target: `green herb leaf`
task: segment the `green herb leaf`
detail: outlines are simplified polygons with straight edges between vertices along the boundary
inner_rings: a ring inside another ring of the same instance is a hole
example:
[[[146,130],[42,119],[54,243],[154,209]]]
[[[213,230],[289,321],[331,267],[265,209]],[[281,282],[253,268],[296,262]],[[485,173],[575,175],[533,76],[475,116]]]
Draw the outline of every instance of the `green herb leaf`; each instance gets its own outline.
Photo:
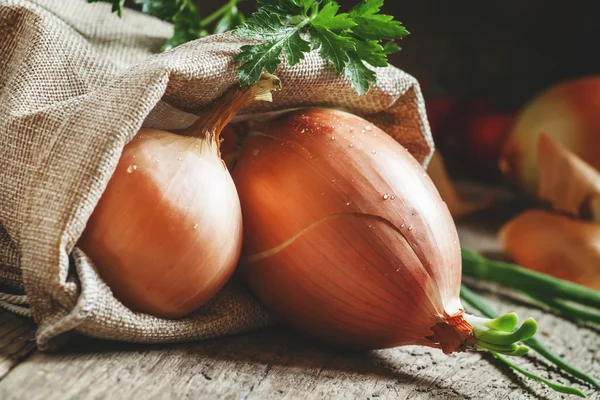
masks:
[[[310,43],[302,39],[298,31],[296,31],[290,36],[288,40],[284,41],[283,47],[283,51],[287,59],[287,61],[290,66],[294,66],[297,63],[304,58],[304,54],[310,51],[311,47]]]
[[[299,29],[292,25],[284,25],[278,14],[266,12],[264,9],[252,15],[244,24],[237,28],[235,32],[237,36],[261,40],[283,40],[289,37]]]
[[[120,17],[122,17],[122,11],[125,1],[126,0],[86,0],[88,4],[89,3],[93,3],[101,1],[104,2],[111,3],[112,5],[112,9],[110,10],[114,13],[118,13],[116,14]]]
[[[384,67],[388,65],[387,60],[386,54],[383,46],[382,46],[376,41],[356,41],[356,52],[359,58],[366,62],[375,67]]]
[[[347,79],[351,82],[352,86],[357,92],[360,95],[366,94],[370,88],[370,84],[376,82],[376,74],[364,64],[360,58],[354,51],[349,54],[349,61],[346,66],[344,73]]]
[[[343,74],[360,95],[368,92],[370,85],[376,81],[376,74],[365,63],[375,67],[387,67],[387,54],[400,50],[392,41],[408,34],[405,28],[391,16],[378,13],[383,0],[364,0],[348,13],[339,13],[340,5],[334,0],[258,0],[261,9],[234,31],[240,37],[262,40],[266,43],[242,47],[242,52],[236,60],[243,63],[239,69],[240,84],[246,85],[251,84],[259,78],[263,68],[273,74],[280,62],[281,52],[285,54],[288,63],[293,66],[311,50],[318,50],[320,55],[338,72]],[[387,42],[382,46],[381,41]]]
[[[245,17],[239,10],[236,6],[232,6],[232,8],[219,19],[215,26],[213,33],[218,34],[226,32],[240,25],[245,22]]]
[[[283,16],[302,15],[306,16],[306,12],[314,2],[314,0],[258,0],[258,2],[261,7],[261,11],[265,11],[269,13],[274,13]]]
[[[274,73],[281,61],[280,56],[282,50],[282,46],[281,42],[273,41],[268,42],[256,45],[247,45],[241,47],[241,53],[234,59],[238,62],[244,63],[240,68],[238,72],[238,78],[241,85],[249,85],[257,81],[261,75],[264,68],[270,73]]]
[[[237,3],[244,0],[231,0],[202,20],[194,0],[132,0],[141,7],[143,12],[174,24],[174,35],[164,44],[163,49],[168,49],[209,34],[207,27],[215,24],[214,33],[221,33],[236,28],[234,33],[241,37],[255,39],[264,42],[256,45],[243,46],[236,60],[242,64],[237,73],[241,84],[248,85],[258,80],[263,70],[273,73],[281,62],[283,53],[288,64],[292,66],[304,58],[306,53],[315,50],[338,72],[344,75],[359,94],[365,94],[376,80],[376,75],[366,64],[376,67],[387,67],[387,55],[401,49],[392,41],[406,36],[409,32],[391,16],[379,13],[384,0],[363,0],[347,13],[339,13],[340,5],[334,0],[256,0],[260,8],[247,20],[237,7]],[[87,0],[88,2],[107,1],[111,3],[113,11],[121,15],[125,0]]]
[[[383,46],[384,52],[386,55],[396,53],[400,51],[401,51],[401,47],[396,44],[397,43],[391,42],[386,42]]]
[[[351,9],[349,14],[357,25],[353,30],[354,33],[364,39],[371,40],[394,39],[401,39],[410,33],[403,27],[399,21],[395,21],[392,16],[378,13],[383,4],[383,0],[366,0]]]
[[[339,72],[343,72],[349,59],[347,52],[355,49],[354,41],[349,37],[339,35],[329,30],[314,28],[310,30],[313,41],[313,49],[320,49],[320,55],[330,63]]]
[[[172,37],[167,41],[163,47],[163,50],[167,50],[192,40],[208,35],[208,32],[201,22],[198,9],[191,0],[183,0],[178,12],[172,17],[174,32]]]
[[[172,22],[174,17],[180,10],[181,6],[183,2],[180,0],[134,0],[134,3],[142,6],[142,12],[153,16],[165,21]]]
[[[347,13],[337,14],[339,7],[340,6],[333,2],[326,4],[320,12],[311,20],[311,25],[322,32],[326,30],[338,33],[344,30],[346,30],[354,27],[358,25],[351,19]]]
[[[277,13],[268,13],[264,8],[253,15],[234,32],[238,36],[268,41],[257,45],[242,46],[240,54],[236,57],[236,61],[244,63],[238,71],[238,78],[241,85],[248,85],[254,83],[260,76],[264,68],[270,73],[274,73],[281,60],[280,56],[283,51],[289,64],[293,66],[304,58],[304,54],[310,51],[310,44],[299,35],[302,25],[285,24]],[[284,1],[279,5],[285,5]],[[309,20],[305,18],[305,24]]]

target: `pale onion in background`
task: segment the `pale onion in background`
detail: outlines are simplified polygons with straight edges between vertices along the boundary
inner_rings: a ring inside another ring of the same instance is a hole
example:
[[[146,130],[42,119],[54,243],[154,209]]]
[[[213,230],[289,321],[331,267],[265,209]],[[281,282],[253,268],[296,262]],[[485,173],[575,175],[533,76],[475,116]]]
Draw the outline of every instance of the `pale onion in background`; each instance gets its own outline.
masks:
[[[600,171],[600,77],[590,77],[566,82],[552,87],[538,95],[521,110],[506,142],[503,147],[499,165],[504,174],[527,194],[533,198],[538,195],[539,173],[537,160],[539,136],[544,133],[563,145],[592,166]]]
[[[600,224],[600,173],[559,143],[553,140],[547,134],[541,134],[539,141],[539,150],[538,161],[540,174],[539,197],[550,202],[553,208],[557,211],[565,213],[575,217],[589,217]]]
[[[505,224],[500,231],[499,237],[506,251],[517,264],[527,268],[596,289],[600,289],[600,225],[592,222],[578,220],[541,210],[529,210],[517,216]]]

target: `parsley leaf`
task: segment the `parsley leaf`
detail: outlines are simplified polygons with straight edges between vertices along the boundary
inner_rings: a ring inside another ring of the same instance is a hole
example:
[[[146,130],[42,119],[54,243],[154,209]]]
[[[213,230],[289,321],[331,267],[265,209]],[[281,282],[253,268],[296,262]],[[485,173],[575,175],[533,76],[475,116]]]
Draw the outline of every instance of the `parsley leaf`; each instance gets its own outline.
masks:
[[[233,32],[238,36],[264,41],[260,44],[243,46],[236,60],[241,63],[238,72],[239,81],[243,85],[248,85],[258,80],[263,70],[274,73],[281,61],[281,54],[285,54],[288,64],[294,65],[304,58],[304,54],[312,50],[318,50],[320,55],[338,72],[343,74],[359,94],[367,93],[371,84],[376,82],[376,74],[366,64],[376,67],[387,67],[387,55],[400,49],[392,42],[407,35],[408,31],[391,16],[378,13],[384,0],[364,0],[346,13],[339,13],[340,5],[334,0],[257,0],[261,8]]]
[[[357,92],[360,95],[366,94],[370,88],[370,84],[376,82],[376,77],[375,72],[365,66],[359,55],[355,52],[350,52],[348,55],[349,60],[344,71],[346,78],[351,82],[353,87]]]
[[[190,0],[183,0],[177,13],[172,18],[174,32],[172,37],[163,45],[163,50],[167,50],[189,41],[203,37],[209,34],[203,25],[199,17],[199,12],[194,3]]]
[[[180,1],[176,0],[134,0],[134,3],[142,6],[142,12],[153,16],[165,21],[172,22],[174,17],[180,10]]]
[[[396,43],[392,42],[386,42],[383,46],[384,52],[387,56],[387,54],[392,54],[401,51],[401,48]]]
[[[355,45],[353,41],[350,37],[339,35],[329,30],[316,28],[310,30],[313,41],[313,49],[320,49],[320,56],[328,60],[331,65],[339,72],[343,72],[348,60],[347,52],[355,49]]]
[[[199,11],[194,0],[133,0],[133,3],[140,5],[142,12],[153,16],[173,24],[173,36],[163,45],[163,50],[169,49],[192,40],[209,35],[208,26],[216,21],[213,33],[221,33],[232,29],[244,22],[245,18],[237,7],[237,3],[244,0],[230,0],[223,6],[205,18],[201,18]],[[125,0],[87,0],[89,3],[101,1],[112,3],[112,12],[117,13],[121,18]]]
[[[232,29],[240,25],[245,21],[245,17],[239,10],[236,6],[232,6],[229,12],[226,13],[216,24],[213,33],[216,34],[223,33]]]
[[[358,26],[353,29],[353,33],[367,40],[396,39],[400,39],[409,34],[405,27],[403,27],[399,21],[395,21],[392,16],[378,13],[383,4],[383,0],[366,0],[351,9],[349,14]]]
[[[327,30],[338,33],[345,30],[358,26],[350,17],[348,13],[336,14],[340,7],[336,3],[332,2],[326,4],[320,12],[312,19],[311,24],[314,27],[320,30]]]
[[[89,3],[95,3],[100,1],[105,2],[112,3],[112,7],[111,12],[116,13],[120,18],[122,15],[122,11],[125,1],[126,0],[86,0],[88,4]]]
[[[370,67],[387,67],[387,55],[401,50],[393,41],[409,34],[405,27],[391,16],[379,13],[384,0],[362,0],[346,13],[339,13],[340,7],[336,0],[256,0],[260,8],[247,20],[237,7],[238,3],[245,0],[231,0],[210,15],[202,19],[194,0],[132,0],[136,4],[141,5],[143,12],[172,23],[174,30],[173,36],[165,43],[163,49],[168,49],[209,34],[208,27],[214,23],[214,33],[221,33],[236,28],[234,32],[237,36],[262,41],[258,44],[242,46],[240,54],[235,59],[239,62],[238,77],[241,85],[248,85],[258,80],[263,70],[274,73],[284,58],[290,66],[296,65],[312,50],[316,51],[339,73],[343,74],[359,94],[367,93],[371,84],[376,83],[376,74]],[[87,0],[88,2],[105,1],[112,4],[112,10],[120,16],[125,0]]]
[[[285,24],[276,13],[269,13],[265,8],[256,13],[236,30],[236,35],[261,40],[267,41],[257,45],[242,46],[240,54],[236,57],[236,61],[244,63],[239,69],[238,78],[242,85],[248,85],[258,80],[263,70],[274,73],[280,62],[280,54],[284,53],[289,64],[293,66],[304,58],[304,53],[310,52],[310,43],[304,40],[299,34],[302,24],[296,25]]]

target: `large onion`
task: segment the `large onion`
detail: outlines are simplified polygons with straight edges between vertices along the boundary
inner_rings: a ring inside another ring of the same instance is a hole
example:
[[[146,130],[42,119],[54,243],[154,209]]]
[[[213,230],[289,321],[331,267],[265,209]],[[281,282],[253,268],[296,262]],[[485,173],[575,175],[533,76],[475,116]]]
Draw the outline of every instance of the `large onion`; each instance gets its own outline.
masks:
[[[449,212],[423,168],[402,146],[378,128],[358,117],[344,112],[325,109],[308,109],[291,112],[255,126],[246,139],[233,175],[241,201],[244,218],[244,248],[241,264],[241,273],[252,290],[267,307],[289,324],[313,336],[339,346],[370,349],[415,344],[441,348],[447,353],[485,345],[476,332],[489,331],[481,321],[465,314],[459,298],[461,274],[461,258],[458,235]],[[508,345],[499,350],[512,354],[524,352],[522,347]]]

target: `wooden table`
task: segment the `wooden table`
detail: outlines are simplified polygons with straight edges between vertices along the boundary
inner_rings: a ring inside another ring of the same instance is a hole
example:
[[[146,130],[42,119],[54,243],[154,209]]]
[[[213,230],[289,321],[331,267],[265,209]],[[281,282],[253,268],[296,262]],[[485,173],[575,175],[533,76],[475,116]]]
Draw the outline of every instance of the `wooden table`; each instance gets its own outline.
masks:
[[[144,399],[375,399],[557,399],[566,397],[551,391],[541,384],[525,378],[509,370],[484,353],[467,353],[445,356],[439,351],[415,346],[370,352],[342,352],[305,339],[283,327],[201,342],[176,345],[137,345],[99,341],[77,336],[62,350],[56,353],[44,353],[37,351],[32,340],[35,328],[31,320],[0,311],[0,400],[19,399]],[[489,284],[477,286],[479,292],[501,311],[515,310],[521,317],[534,316],[540,325],[539,337],[576,366],[600,379],[600,330],[570,322],[540,309],[507,290]],[[493,232],[513,211],[504,207],[459,223],[462,246],[492,254],[501,250]],[[573,384],[588,393],[591,399],[600,399],[599,394],[589,387],[573,382],[533,354],[516,361],[522,365],[563,384]]]

